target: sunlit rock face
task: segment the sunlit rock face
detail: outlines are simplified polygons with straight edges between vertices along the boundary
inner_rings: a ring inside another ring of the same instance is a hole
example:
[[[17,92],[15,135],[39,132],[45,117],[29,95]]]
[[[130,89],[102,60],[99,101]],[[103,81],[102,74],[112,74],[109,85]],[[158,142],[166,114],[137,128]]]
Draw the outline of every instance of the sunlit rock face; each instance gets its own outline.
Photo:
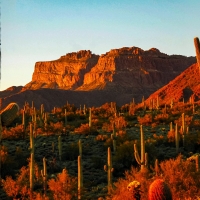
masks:
[[[2,96],[4,105],[10,102],[17,102],[19,106],[23,106],[25,101],[31,103],[33,100],[35,105],[39,107],[41,104],[45,104],[46,109],[50,109],[55,106],[63,106],[68,101],[78,106],[85,104],[88,106],[99,106],[107,102],[115,101],[119,105],[123,105],[131,102],[134,97],[136,102],[141,102],[143,95],[145,99],[171,81],[187,68],[196,62],[196,57],[187,57],[179,55],[168,55],[160,52],[158,49],[154,48],[145,51],[137,47],[124,47],[119,49],[113,49],[106,53],[99,56],[94,54],[88,50],[84,50],[77,52],[69,53],[56,60],[44,62],[36,62],[31,81],[22,88],[20,87],[16,88],[12,87],[5,91],[0,92],[0,99]],[[188,94],[188,89],[184,91]]]
[[[158,96],[160,104],[169,104],[172,102],[170,101],[176,102],[184,100],[184,102],[187,102],[195,100],[196,101],[200,99],[200,71],[197,62],[189,67],[174,79],[151,95],[150,96],[146,101],[148,105],[152,99],[157,99]]]
[[[112,89],[127,92],[135,93],[141,92],[147,96],[169,82],[169,81],[173,79],[189,66],[195,62],[195,58],[176,55],[170,56],[160,52],[159,50],[155,48],[145,51],[137,47],[125,47],[120,49],[114,49],[100,56],[93,54],[89,51],[84,50],[77,52],[67,54],[59,59],[54,61],[42,62],[37,62],[35,65],[35,69],[32,77],[32,81],[25,86],[24,89],[32,89],[47,88],[71,90],[79,90],[83,91],[98,90],[108,90]]]

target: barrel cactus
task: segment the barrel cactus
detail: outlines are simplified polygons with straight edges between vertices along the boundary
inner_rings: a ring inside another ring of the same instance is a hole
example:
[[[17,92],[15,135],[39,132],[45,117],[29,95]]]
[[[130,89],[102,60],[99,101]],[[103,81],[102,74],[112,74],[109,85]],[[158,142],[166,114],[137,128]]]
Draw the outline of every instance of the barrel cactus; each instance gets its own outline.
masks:
[[[170,189],[168,185],[161,179],[155,179],[157,180],[153,180],[155,181],[150,185],[148,193],[148,199],[151,200],[172,200],[172,194]]]
[[[2,126],[4,126],[8,125],[14,120],[16,116],[18,111],[19,111],[19,105],[18,107],[17,103],[11,103],[7,105],[7,107],[0,111]]]

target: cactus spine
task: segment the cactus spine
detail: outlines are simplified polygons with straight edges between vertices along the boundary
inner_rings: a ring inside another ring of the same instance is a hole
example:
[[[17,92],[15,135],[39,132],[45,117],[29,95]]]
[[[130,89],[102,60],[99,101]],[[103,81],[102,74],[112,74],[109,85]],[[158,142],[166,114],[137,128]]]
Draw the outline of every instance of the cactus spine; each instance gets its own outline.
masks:
[[[114,170],[114,168],[112,166],[112,156],[110,147],[108,147],[107,165],[104,165],[104,170],[107,171],[108,175],[107,174],[108,184],[108,193],[110,193],[112,188],[112,173]]]
[[[43,170],[41,170],[41,174],[43,179],[43,183],[44,193],[46,196],[47,184],[47,171],[46,160],[44,156],[43,161]]]
[[[168,185],[161,179],[157,179],[152,183],[151,184],[149,188],[148,195],[148,199],[151,200],[172,200],[172,194],[170,189]]]
[[[81,199],[81,195],[83,186],[83,181],[82,166],[82,158],[79,154],[78,159],[78,199]]]
[[[141,165],[141,171],[146,167],[148,163],[147,154],[146,152],[145,154],[145,149],[144,134],[142,125],[140,125],[141,141],[141,159],[140,159],[137,148],[136,144],[134,144],[134,155],[136,160],[139,165]]]
[[[199,69],[200,69],[200,45],[199,38],[197,37],[194,38],[194,42],[196,53],[196,57]]]
[[[62,159],[62,143],[61,136],[59,136],[58,139],[58,145],[59,157],[60,162]]]

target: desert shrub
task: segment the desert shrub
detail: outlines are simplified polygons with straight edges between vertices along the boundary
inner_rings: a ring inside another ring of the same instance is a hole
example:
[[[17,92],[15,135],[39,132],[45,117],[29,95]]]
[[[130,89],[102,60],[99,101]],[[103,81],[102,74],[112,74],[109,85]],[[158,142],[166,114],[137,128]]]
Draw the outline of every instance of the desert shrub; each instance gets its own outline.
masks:
[[[104,135],[101,134],[97,135],[95,139],[98,141],[106,141],[108,139],[108,135],[104,134],[102,134]]]
[[[22,126],[21,125],[17,125],[16,127],[5,128],[3,129],[2,138],[5,139],[20,139],[24,137],[24,134],[22,130]]]
[[[20,170],[20,173],[16,175],[16,180],[14,180],[11,176],[7,176],[5,180],[2,181],[4,191],[5,191],[8,196],[8,197],[12,197],[14,199],[30,199],[31,192],[29,186],[30,185],[29,178],[30,170],[29,166],[27,167],[23,166]],[[37,164],[36,163],[34,168],[35,176],[35,184],[40,184],[41,179],[39,179],[39,172]],[[35,195],[34,193],[33,196]]]
[[[106,131],[107,132],[112,132],[113,130],[113,125],[115,122],[115,126],[116,130],[120,130],[125,128],[127,125],[128,124],[124,117],[125,116],[121,116],[117,117],[110,117],[108,120],[108,122],[103,123],[102,130]]]
[[[95,127],[91,126],[93,127],[89,127],[89,126],[88,122],[87,124],[81,124],[81,126],[79,127],[74,129],[74,132],[78,134],[87,134],[85,135],[90,134],[98,134],[98,133]]]
[[[134,149],[133,151],[134,142],[132,141],[128,141],[124,142],[125,143],[119,145],[118,147],[117,145],[117,151],[113,158],[113,161],[117,163],[116,164],[120,163],[119,169],[117,170],[121,170],[121,168],[125,169],[129,169],[133,163],[134,159]]]
[[[156,122],[161,123],[165,123],[163,122],[168,123],[169,123],[169,114],[159,114],[155,116],[154,119]]]
[[[188,198],[192,197],[193,198],[198,195],[200,195],[200,173],[196,172],[195,165],[195,164],[189,161],[185,160],[182,159],[180,155],[175,159],[170,159],[166,161],[160,163],[161,170],[163,174],[162,175],[162,176],[166,182],[170,185],[174,199],[181,199]]]
[[[130,182],[135,181],[136,181],[140,182],[141,186],[141,191],[142,191],[141,195],[141,199],[146,199],[148,191],[149,186],[152,181],[149,177],[149,175],[148,171],[142,173],[135,168],[132,167],[130,171],[126,171],[125,174],[125,178],[119,178],[117,182],[114,183],[114,188],[110,196],[111,199],[114,200],[120,200],[122,199],[131,200],[133,199],[132,194],[127,188]]]
[[[171,159],[161,162],[160,165],[161,177],[169,186],[171,190],[173,199],[195,199],[200,196],[200,173],[195,171],[195,163],[185,160],[181,159],[181,156],[179,156],[175,159]],[[130,171],[125,171],[125,178],[119,178],[117,182],[114,184],[114,188],[109,198],[114,200],[129,199],[133,199],[131,193],[126,189],[129,183],[135,180],[140,182],[142,194],[141,195],[141,199],[146,199],[148,195],[149,186],[155,179],[160,177],[155,177],[147,171],[143,173],[132,167]]]
[[[138,118],[137,118],[139,123],[142,125],[150,125],[152,122],[152,118],[151,114],[145,114],[145,116],[143,117],[138,116]]]
[[[62,132],[63,128],[64,128],[63,123],[64,122],[58,122],[54,123],[50,122],[50,125],[53,132]]]
[[[69,200],[77,198],[77,180],[74,178],[70,177],[67,170],[65,169],[63,169],[62,173],[58,174],[56,178],[57,179],[50,179],[48,182],[49,189],[51,194],[51,198],[52,196],[54,200]]]
[[[1,149],[0,153],[1,159],[1,175],[4,179],[7,175],[11,174],[9,175],[14,175],[14,168],[12,167],[15,167],[16,163],[15,163],[13,158],[8,154],[8,148],[6,146],[2,146]]]

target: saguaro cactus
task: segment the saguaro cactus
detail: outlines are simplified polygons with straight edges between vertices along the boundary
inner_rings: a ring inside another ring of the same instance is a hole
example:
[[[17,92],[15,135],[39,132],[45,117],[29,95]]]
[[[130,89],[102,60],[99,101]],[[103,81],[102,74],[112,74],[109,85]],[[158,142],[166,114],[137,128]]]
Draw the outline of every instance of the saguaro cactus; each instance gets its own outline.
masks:
[[[67,113],[65,108],[65,114],[64,112],[65,120],[65,128],[67,125]]]
[[[182,137],[183,143],[183,147],[185,147],[185,115],[186,114],[182,113]]]
[[[196,57],[199,68],[200,68],[200,45],[199,38],[197,37],[194,38],[194,42],[196,53]]]
[[[78,159],[78,199],[81,199],[81,195],[83,186],[83,181],[82,166],[82,158],[79,154]]]
[[[179,134],[178,129],[178,125],[176,122],[175,129],[175,139],[176,153],[180,152],[179,151]]]
[[[82,143],[80,138],[78,143],[79,147],[79,154],[82,158]]]
[[[89,108],[89,126],[90,130],[92,126],[92,115],[91,108]]]
[[[47,171],[46,160],[44,156],[43,161],[43,170],[41,170],[41,175],[43,179],[43,183],[44,193],[46,196],[47,184]]]
[[[61,136],[59,136],[58,139],[58,145],[59,157],[60,162],[62,159],[62,143]]]
[[[30,148],[31,152],[30,161],[30,189],[31,193],[33,192],[34,182],[34,143],[33,130],[33,126],[31,122],[30,127]]]
[[[108,155],[107,159],[108,157],[107,164],[108,165],[104,165],[104,170],[109,174],[107,175],[108,181],[108,193],[110,193],[112,188],[112,173],[114,170],[114,168],[112,166],[112,156],[110,147],[108,147]]]
[[[168,185],[161,179],[157,179],[150,185],[148,193],[148,200],[172,200],[172,194],[170,189]]]
[[[116,131],[115,122],[113,122],[113,134],[111,134],[111,136],[113,143],[113,152],[116,153]]]
[[[136,144],[134,144],[134,155],[136,160],[139,165],[141,165],[141,171],[147,166],[148,162],[148,157],[146,152],[145,154],[145,145],[144,138],[144,134],[143,129],[141,124],[140,128],[141,138],[141,159],[140,159],[137,148]]]

